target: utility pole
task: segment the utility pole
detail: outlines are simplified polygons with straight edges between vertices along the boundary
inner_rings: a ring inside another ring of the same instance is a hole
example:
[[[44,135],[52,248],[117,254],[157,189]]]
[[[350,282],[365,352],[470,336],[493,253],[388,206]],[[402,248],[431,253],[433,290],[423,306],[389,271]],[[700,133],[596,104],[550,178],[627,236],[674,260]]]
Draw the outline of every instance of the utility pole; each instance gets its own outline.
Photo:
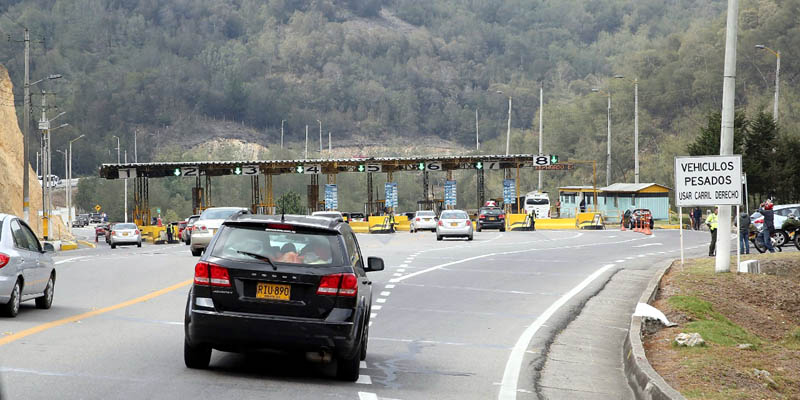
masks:
[[[40,169],[39,164],[40,166],[40,159],[39,161],[40,156],[40,152],[37,151],[36,154],[36,171],[37,177],[40,176]]]
[[[541,82],[540,89],[540,98],[539,121],[539,149],[538,154],[541,155],[543,154],[543,82]],[[539,169],[538,174],[538,191],[542,191],[542,183],[543,171]]]
[[[332,146],[331,137],[331,133],[332,132],[328,131],[328,146],[329,158],[332,158]]]
[[[780,62],[780,50],[775,53],[777,58],[776,65],[775,89],[774,99],[773,118],[776,124],[778,123],[778,115],[779,93],[779,84]]]
[[[606,176],[606,186],[610,186],[611,162],[611,115],[610,117],[611,109],[611,97],[610,92],[607,97],[607,150],[606,167],[607,171]]]
[[[316,121],[319,123],[319,148],[320,158],[322,158],[321,156],[323,148],[322,145],[322,129],[321,121],[319,120]]]
[[[284,126],[285,120],[281,120],[281,127],[280,146],[282,150],[284,147]]]
[[[476,138],[476,151],[480,149],[479,136],[479,121],[478,110],[476,107],[475,114],[475,118]]]
[[[720,155],[733,155],[735,90],[737,30],[738,20],[738,0],[728,0],[727,22],[723,88],[723,103],[721,123]],[[726,272],[730,270],[730,258],[731,206],[719,206],[718,221],[718,231],[716,247],[715,272]]]
[[[305,128],[305,144],[304,159],[308,160],[308,125],[306,125]]]
[[[82,134],[76,138],[69,141],[69,145],[68,149],[69,155],[69,183],[70,181],[68,199],[69,219],[70,229],[72,225],[72,206],[73,202],[72,197],[72,156],[73,152],[72,147],[72,143],[84,137],[86,135]]]
[[[30,126],[30,78],[29,74],[30,42],[29,31],[26,27],[24,30],[24,88],[23,111],[24,124],[23,153],[23,208],[24,220],[30,224],[30,213],[29,162],[29,148]]]
[[[137,163],[138,163],[138,158],[137,143],[137,139],[138,129],[135,129],[134,132],[134,162]]]
[[[510,145],[510,141],[511,119],[512,99],[510,95],[509,98],[508,119],[507,137],[506,154],[507,155],[509,155]]]
[[[120,156],[120,139],[118,136],[114,135],[111,136],[117,139],[117,148],[116,146],[117,152],[117,164],[120,164],[121,161]]]
[[[43,229],[43,238],[47,241],[49,238],[49,210],[48,205],[50,204],[48,199],[49,195],[50,168],[49,137],[49,124],[46,115],[46,94],[44,90],[42,92],[42,114],[40,122],[40,128],[42,131],[42,189],[42,207]]]
[[[639,129],[638,104],[638,78],[635,78],[634,80],[635,98],[634,96],[635,104],[634,126],[635,142],[635,182],[637,185],[640,181],[639,174]]]

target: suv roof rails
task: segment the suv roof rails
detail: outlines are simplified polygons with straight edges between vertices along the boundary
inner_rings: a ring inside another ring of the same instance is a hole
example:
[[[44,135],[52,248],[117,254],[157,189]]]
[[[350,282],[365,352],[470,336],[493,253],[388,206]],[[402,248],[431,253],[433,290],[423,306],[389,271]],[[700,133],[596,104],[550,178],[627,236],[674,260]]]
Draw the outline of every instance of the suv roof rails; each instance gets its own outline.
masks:
[[[236,220],[243,215],[250,214],[249,210],[245,209],[243,209],[237,211],[228,218],[228,220]]]

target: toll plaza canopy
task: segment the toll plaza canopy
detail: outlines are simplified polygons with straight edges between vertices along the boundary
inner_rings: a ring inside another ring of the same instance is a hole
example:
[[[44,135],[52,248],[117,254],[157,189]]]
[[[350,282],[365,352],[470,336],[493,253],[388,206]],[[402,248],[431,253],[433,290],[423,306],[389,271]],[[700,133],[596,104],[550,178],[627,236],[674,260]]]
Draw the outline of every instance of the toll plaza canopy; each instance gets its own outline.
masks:
[[[235,175],[251,177],[251,210],[256,213],[273,214],[275,210],[272,180],[273,176],[285,174],[308,175],[310,179],[308,187],[308,212],[320,210],[319,175],[327,175],[327,184],[336,184],[336,174],[348,172],[367,173],[367,200],[364,211],[370,215],[380,210],[380,201],[374,195],[372,175],[376,173],[385,173],[389,182],[393,180],[392,175],[396,172],[423,172],[423,200],[417,203],[428,208],[437,200],[430,198],[428,174],[432,172],[445,172],[448,180],[452,180],[452,171],[462,169],[477,170],[477,205],[484,204],[484,174],[486,170],[506,170],[507,179],[511,169],[516,169],[516,179],[518,184],[520,168],[532,168],[542,170],[567,170],[575,168],[571,163],[558,163],[558,157],[553,155],[514,154],[510,155],[479,155],[351,158],[341,159],[256,160],[162,162],[142,163],[104,164],[99,169],[100,177],[108,179],[135,179],[133,220],[139,225],[148,225],[152,219],[149,198],[149,179],[168,177],[194,177],[196,182],[192,192],[192,203],[195,214],[212,205],[212,177]]]
[[[161,162],[143,163],[101,164],[99,176],[108,179],[120,179],[141,177],[154,178],[176,176],[213,176],[236,175],[256,175],[261,174],[272,175],[298,173],[311,174],[334,174],[342,172],[378,172],[419,171],[443,171],[463,169],[485,169],[490,170],[512,168],[534,167],[533,155],[526,154],[508,155],[425,156],[407,157],[386,157],[331,159],[267,160]],[[535,169],[560,170],[573,169],[570,163],[552,164],[535,166]]]

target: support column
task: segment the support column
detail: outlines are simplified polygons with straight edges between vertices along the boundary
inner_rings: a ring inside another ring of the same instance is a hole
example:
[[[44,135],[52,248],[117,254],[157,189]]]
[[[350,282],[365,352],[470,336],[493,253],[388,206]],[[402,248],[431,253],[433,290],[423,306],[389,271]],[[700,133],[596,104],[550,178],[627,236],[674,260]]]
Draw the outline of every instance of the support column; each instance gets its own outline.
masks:
[[[477,181],[477,196],[478,208],[482,207],[485,202],[484,172],[483,168],[477,170],[477,175],[476,173]]]
[[[273,175],[267,173],[266,178],[266,200],[268,211],[267,209],[268,214],[272,215],[276,215],[276,206],[274,198],[273,183]]]
[[[319,175],[313,173],[310,177],[310,183],[307,188],[307,206],[309,214],[313,212],[318,210],[319,202]]]
[[[367,216],[371,215],[373,214],[374,206],[373,184],[373,180],[372,173],[367,173],[367,208],[366,212]]]
[[[261,209],[261,192],[259,179],[258,175],[253,175],[255,176],[251,176],[251,211],[255,214],[260,214],[262,210]]]
[[[205,177],[205,192],[206,208],[208,208],[212,207],[211,194],[211,177],[207,175]]]
[[[517,214],[521,213],[520,212],[520,164],[516,164],[516,179],[515,183],[516,195],[515,202],[517,210]]]

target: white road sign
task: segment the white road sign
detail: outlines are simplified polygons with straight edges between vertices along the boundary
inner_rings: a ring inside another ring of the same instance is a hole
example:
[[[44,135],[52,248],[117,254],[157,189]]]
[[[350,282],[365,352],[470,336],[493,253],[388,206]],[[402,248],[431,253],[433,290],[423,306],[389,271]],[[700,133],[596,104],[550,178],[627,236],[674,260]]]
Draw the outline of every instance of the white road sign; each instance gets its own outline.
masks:
[[[303,167],[304,167],[303,172],[305,174],[320,174],[322,170],[321,165],[322,164],[304,164]]]
[[[382,164],[366,164],[365,168],[365,172],[372,173],[377,173],[382,172]]]
[[[676,202],[678,207],[695,206],[741,205],[743,201],[741,155],[732,155],[728,156],[675,157],[675,170]]]

